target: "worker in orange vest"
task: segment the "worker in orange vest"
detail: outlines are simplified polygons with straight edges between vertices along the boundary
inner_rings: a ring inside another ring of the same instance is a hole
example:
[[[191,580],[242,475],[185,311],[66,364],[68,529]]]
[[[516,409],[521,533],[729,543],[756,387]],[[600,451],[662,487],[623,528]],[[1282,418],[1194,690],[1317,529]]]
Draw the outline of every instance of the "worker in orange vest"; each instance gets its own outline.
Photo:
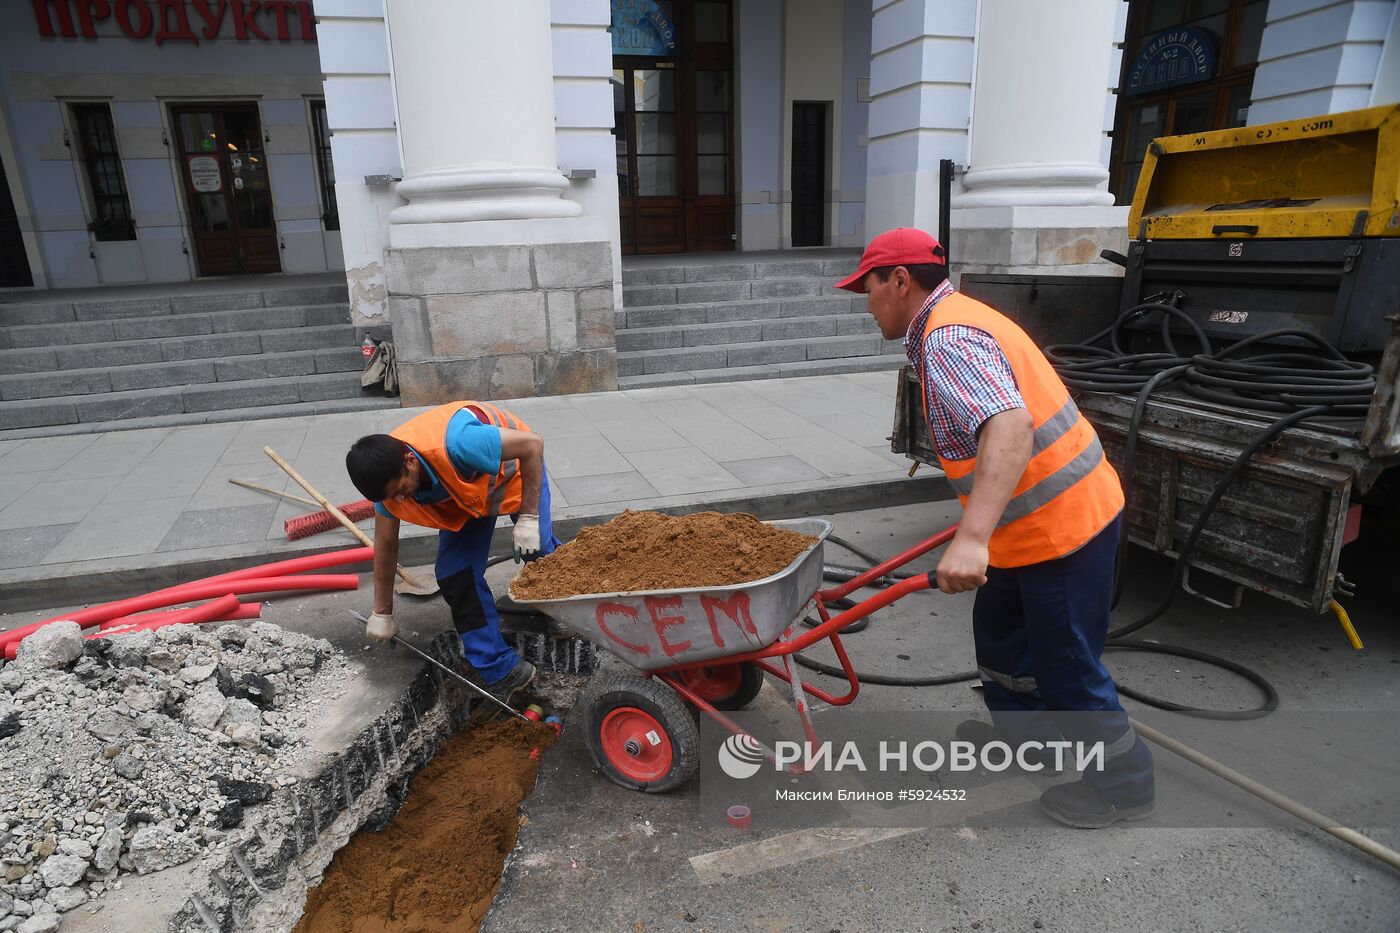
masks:
[[[1048,787],[1039,800],[1047,815],[1069,825],[1092,829],[1149,816],[1155,791],[1151,752],[1132,728],[1101,658],[1109,623],[1113,572],[1124,502],[1121,485],[1097,438],[1045,356],[1019,326],[992,308],[957,292],[948,280],[946,252],[934,238],[918,229],[900,228],[878,235],[866,248],[856,271],[835,286],[867,295],[868,309],[886,339],[904,338],[912,369],[921,382],[925,414],[941,466],[963,505],[963,517],[936,570],[938,587],[948,594],[977,590],[972,619],[978,666],[993,725],[970,719],[958,726],[957,737],[976,744],[1057,740],[1103,743],[1103,768],[1086,769],[1082,780]]]
[[[497,516],[509,515],[514,523],[513,542],[516,561],[529,560],[552,552],[560,544],[551,531],[549,482],[544,466],[544,441],[516,416],[489,403],[462,401],[434,407],[387,434],[366,435],[355,443],[346,456],[347,472],[360,493],[376,503],[373,612],[366,627],[366,636],[386,643],[398,630],[393,618],[393,588],[401,521],[440,530],[435,573],[462,645],[462,654],[487,690],[506,703],[536,678],[535,666],[519,657],[502,636],[494,597],[484,577]]]

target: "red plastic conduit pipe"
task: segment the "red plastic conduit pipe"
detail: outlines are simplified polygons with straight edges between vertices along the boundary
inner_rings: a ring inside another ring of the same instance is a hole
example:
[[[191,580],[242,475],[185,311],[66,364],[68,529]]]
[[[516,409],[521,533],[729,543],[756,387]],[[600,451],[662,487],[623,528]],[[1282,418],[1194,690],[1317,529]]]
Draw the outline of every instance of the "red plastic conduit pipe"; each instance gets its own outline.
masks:
[[[112,628],[133,625],[141,625],[166,619],[176,613],[182,613],[190,610],[164,610],[155,612],[123,616],[99,623],[99,628],[104,631]],[[238,605],[233,610],[203,621],[216,622],[256,619],[261,616],[262,602],[252,602]]]
[[[280,577],[303,572],[372,561],[374,549],[369,546],[300,557],[230,572],[180,584],[153,592],[164,593],[212,582],[252,578]]]
[[[106,634],[121,634],[132,631],[153,630],[172,624],[197,624],[213,620],[218,617],[236,611],[239,607],[238,597],[230,593],[196,607],[140,616],[127,616],[127,621],[121,626],[122,632],[111,631],[119,626],[113,624],[122,620],[116,619],[99,624],[100,631],[88,637],[101,637]]]
[[[284,576],[214,581],[204,581],[174,590],[167,590],[93,607],[53,618],[5,633],[4,650],[6,659],[14,659],[20,641],[39,627],[52,621],[69,620],[86,627],[124,615],[160,608],[178,603],[212,598],[227,594],[275,593],[284,591],[355,590],[360,580],[355,574]]]
[[[219,581],[227,581],[258,577],[279,577],[286,574],[370,561],[373,557],[372,546],[314,555],[310,555],[231,572],[155,591],[135,599],[186,592],[191,588]],[[80,626],[87,627],[95,621],[102,621],[112,616],[93,617],[93,621],[82,621],[79,616],[109,607],[125,604],[129,600],[95,606],[67,615],[60,615],[11,630],[0,634],[0,646],[5,646],[7,657],[13,657],[10,646],[52,621],[69,620],[79,621]],[[190,600],[186,599],[173,599],[165,603],[155,603],[157,607]],[[118,614],[124,614],[130,610],[122,609]]]

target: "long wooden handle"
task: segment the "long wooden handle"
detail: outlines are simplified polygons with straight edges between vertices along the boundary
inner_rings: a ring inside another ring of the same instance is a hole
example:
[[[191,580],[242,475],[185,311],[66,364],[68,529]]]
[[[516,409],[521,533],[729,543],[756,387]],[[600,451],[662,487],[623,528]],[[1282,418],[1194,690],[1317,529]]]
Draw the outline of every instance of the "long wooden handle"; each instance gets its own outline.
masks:
[[[1192,747],[1134,719],[1129,719],[1133,727],[1142,737],[1180,756],[1223,779],[1379,860],[1395,868],[1400,868],[1400,853],[1302,804],[1263,784],[1248,777]]]
[[[264,448],[264,452],[298,484],[312,496],[318,504],[333,516],[365,546],[373,547],[373,543],[365,533],[351,520],[307,481],[287,462],[269,446]],[[401,565],[396,565],[396,572],[406,583],[415,586],[419,585]]]
[[[258,484],[229,477],[228,482],[246,488],[270,494],[284,499],[316,508],[320,505],[314,500],[291,494]]]

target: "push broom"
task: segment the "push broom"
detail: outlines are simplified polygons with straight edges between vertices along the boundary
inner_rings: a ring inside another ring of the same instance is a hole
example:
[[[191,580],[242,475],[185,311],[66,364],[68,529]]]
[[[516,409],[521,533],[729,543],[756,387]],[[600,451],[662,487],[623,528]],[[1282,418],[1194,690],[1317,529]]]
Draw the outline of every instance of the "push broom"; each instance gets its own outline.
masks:
[[[327,511],[321,510],[305,515],[292,517],[283,522],[287,540],[292,541],[329,531],[341,527],[339,521]],[[287,493],[268,487],[230,477],[229,482],[238,486],[266,493],[320,510],[320,504],[311,499]],[[365,498],[357,501],[338,504],[337,508],[354,523],[375,516],[374,504]]]

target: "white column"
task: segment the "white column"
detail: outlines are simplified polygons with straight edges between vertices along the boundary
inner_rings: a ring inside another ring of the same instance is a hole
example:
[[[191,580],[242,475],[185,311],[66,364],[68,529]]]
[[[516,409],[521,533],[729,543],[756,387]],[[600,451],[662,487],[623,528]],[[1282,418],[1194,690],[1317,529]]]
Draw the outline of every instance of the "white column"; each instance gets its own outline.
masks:
[[[581,206],[562,196],[569,184],[557,168],[554,128],[554,99],[549,0],[386,0],[394,82],[405,174],[396,191],[410,203],[396,208],[389,217],[392,225],[443,224],[484,221],[525,221],[580,216]]]
[[[937,231],[940,159],[966,162],[977,0],[873,0],[872,8],[865,227],[866,240],[890,228],[908,226]]]
[[[964,191],[953,200],[958,208],[1024,206],[1111,206],[1114,197],[1106,190],[1109,172],[1102,163],[1105,93],[1113,59],[1117,0],[982,0],[977,36],[969,169],[962,179]]]

